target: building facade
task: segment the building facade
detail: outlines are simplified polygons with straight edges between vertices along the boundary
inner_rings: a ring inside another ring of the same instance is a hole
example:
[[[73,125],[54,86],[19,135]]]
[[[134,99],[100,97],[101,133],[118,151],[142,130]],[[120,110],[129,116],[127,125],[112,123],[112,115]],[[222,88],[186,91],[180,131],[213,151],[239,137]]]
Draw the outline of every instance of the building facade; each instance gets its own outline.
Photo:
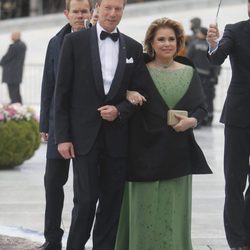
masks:
[[[65,0],[0,0],[0,20],[15,18],[40,15],[52,13],[56,13],[61,12],[64,8],[65,4]],[[154,0],[127,0],[129,5],[129,3],[137,3],[153,1]]]

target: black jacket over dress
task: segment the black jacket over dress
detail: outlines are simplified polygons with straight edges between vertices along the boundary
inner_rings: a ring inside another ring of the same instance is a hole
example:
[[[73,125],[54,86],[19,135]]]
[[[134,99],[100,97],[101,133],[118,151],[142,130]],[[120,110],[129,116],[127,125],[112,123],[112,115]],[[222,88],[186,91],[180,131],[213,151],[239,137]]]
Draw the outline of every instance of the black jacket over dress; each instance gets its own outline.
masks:
[[[191,174],[203,174],[212,173],[201,150],[194,138],[193,129],[190,129],[184,132],[177,132],[171,127],[167,125],[167,112],[169,108],[155,86],[152,79],[150,82],[147,82],[147,101],[138,112],[134,114],[129,123],[129,160],[128,181],[153,181],[174,178]],[[204,95],[196,71],[195,71],[189,87],[186,93],[173,109],[183,110],[187,110],[190,116],[196,117],[198,121],[202,120],[206,113],[204,106]]]
[[[71,28],[70,24],[66,24],[50,41],[48,45],[46,57],[42,83],[41,101],[40,118],[40,132],[44,132],[49,133],[47,148],[47,158],[52,159],[63,159],[59,153],[57,149],[57,145],[55,144],[54,119],[54,95],[56,78],[58,69],[59,59],[60,52],[63,40],[65,35],[71,32]]]

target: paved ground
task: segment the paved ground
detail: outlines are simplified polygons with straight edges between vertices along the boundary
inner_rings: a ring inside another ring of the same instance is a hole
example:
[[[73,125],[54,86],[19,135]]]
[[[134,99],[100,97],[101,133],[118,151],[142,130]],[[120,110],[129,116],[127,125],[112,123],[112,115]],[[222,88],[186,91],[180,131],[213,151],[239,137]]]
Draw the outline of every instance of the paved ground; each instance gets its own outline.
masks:
[[[0,235],[0,250],[33,250],[37,249],[38,244],[28,240],[16,237],[12,237],[4,236]]]
[[[5,235],[20,238],[7,238],[0,236],[0,250],[34,250],[34,248],[43,242],[44,193],[43,186],[44,162],[46,145],[42,144],[36,153],[33,158],[27,161],[22,165],[14,169],[0,171],[0,235]],[[222,217],[224,194],[224,184],[222,167],[223,163],[223,127],[217,124],[211,128],[203,128],[195,131],[198,142],[204,151],[208,161],[214,173],[214,175],[194,176],[193,183],[193,201],[192,234],[194,250],[224,250],[228,249],[225,239]],[[72,203],[72,176],[71,174],[69,180],[66,186],[65,205],[63,216],[63,227],[65,230],[65,236],[62,243],[65,245],[68,230],[69,226]],[[91,240],[86,246],[91,247]],[[32,242],[26,241],[31,240]]]
[[[23,165],[11,170],[0,170],[0,250],[33,250],[43,242],[44,194],[43,181],[46,145],[42,144],[32,159],[26,161]],[[201,146],[214,173],[213,175],[197,176],[193,177],[193,200],[192,233],[194,250],[228,250],[225,238],[222,217],[224,194],[223,161],[223,127],[218,124],[218,117],[213,128],[205,128],[195,131],[196,136]],[[146,28],[152,20],[161,16],[167,16],[177,20],[181,20],[187,31],[189,28],[189,21],[193,16],[201,16],[205,26],[214,21],[214,17],[216,12],[216,6],[207,8],[199,9],[186,8],[176,11],[165,8],[158,14],[154,12],[152,15],[147,14],[137,17],[126,18],[120,25],[121,30],[130,35],[139,41],[142,41]],[[48,17],[50,21],[48,27],[40,27],[37,25],[32,29],[23,30],[23,37],[28,46],[27,58],[26,63],[39,63],[43,62],[46,48],[49,38],[58,30],[61,25],[54,21],[54,17]],[[247,18],[247,4],[241,0],[239,5],[231,6],[226,6],[222,5],[219,21],[219,25],[221,30],[226,23],[230,23]],[[72,205],[72,176],[71,174],[69,180],[65,188],[66,192],[65,199],[65,206],[63,214],[63,227],[65,230],[65,235],[62,242],[65,246],[70,221],[70,217]],[[9,44],[9,31],[5,31],[1,36],[0,54],[2,55],[6,50]],[[38,92],[36,97],[39,101],[40,92]],[[91,240],[86,246],[91,247]],[[221,103],[218,104],[219,108],[221,109]],[[1,86],[0,91],[4,90]]]

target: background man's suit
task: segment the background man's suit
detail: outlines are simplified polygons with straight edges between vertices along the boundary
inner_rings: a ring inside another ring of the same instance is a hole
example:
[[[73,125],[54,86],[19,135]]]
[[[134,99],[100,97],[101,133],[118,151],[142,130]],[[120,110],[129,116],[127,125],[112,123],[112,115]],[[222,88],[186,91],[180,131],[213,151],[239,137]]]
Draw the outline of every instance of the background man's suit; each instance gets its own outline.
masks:
[[[226,25],[223,37],[220,41],[217,50],[208,57],[215,64],[222,64],[229,54],[232,71],[232,77],[225,102],[220,121],[225,124],[225,141],[224,166],[226,186],[225,188],[226,194],[224,212],[224,222],[227,239],[230,247],[250,246],[250,190],[248,185],[244,196],[244,191],[246,187],[247,178],[249,178],[250,132],[250,65],[249,61],[250,55],[250,20],[246,20],[232,25]]]
[[[48,45],[45,62],[42,84],[40,120],[40,132],[48,133],[49,134],[47,146],[47,150],[46,169],[44,179],[46,198],[45,221],[45,227],[44,234],[47,242],[60,243],[63,235],[63,230],[60,228],[61,224],[61,219],[64,197],[63,185],[67,182],[69,170],[69,160],[65,160],[59,153],[57,149],[57,145],[55,144],[54,129],[54,92],[56,79],[58,68],[58,64],[60,52],[64,37],[66,34],[70,33],[72,28],[70,24],[67,24],[51,39]]]
[[[26,47],[25,43],[20,40],[18,40],[9,46],[8,50],[1,60],[0,63],[3,69],[2,76],[2,82],[8,83],[7,84],[11,103],[15,103],[17,102],[22,103],[22,99],[20,93],[20,85],[22,81],[23,73],[23,69],[26,51]]]
[[[74,146],[76,157],[73,161],[74,177],[74,190],[77,195],[72,213],[72,219],[68,242],[67,250],[78,250],[83,248],[89,237],[95,213],[97,198],[99,202],[93,236],[93,250],[113,250],[115,240],[126,172],[128,131],[127,120],[132,109],[132,105],[126,100],[126,89],[139,89],[138,85],[143,83],[147,73],[142,54],[142,46],[137,42],[121,33],[119,37],[119,56],[117,69],[110,90],[106,96],[104,91],[96,25],[88,30],[70,34],[65,38],[60,61],[59,72],[56,86],[55,105],[55,130],[57,143],[72,142]],[[102,119],[97,109],[105,105],[115,105],[121,114],[114,122],[109,122]]]

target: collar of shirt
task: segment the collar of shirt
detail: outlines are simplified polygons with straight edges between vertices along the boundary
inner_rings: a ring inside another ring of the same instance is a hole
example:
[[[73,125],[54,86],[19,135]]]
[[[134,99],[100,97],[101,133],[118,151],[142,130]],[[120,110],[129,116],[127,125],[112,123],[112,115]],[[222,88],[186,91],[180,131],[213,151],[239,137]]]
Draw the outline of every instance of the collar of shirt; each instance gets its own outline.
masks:
[[[102,30],[106,31],[101,27],[99,23],[96,24],[98,40],[98,45],[102,70],[102,74],[104,87],[105,95],[109,92],[115,73],[118,64],[119,46],[119,40],[115,42],[110,39],[101,40],[100,38],[100,34]],[[117,29],[115,29],[112,33],[117,31]]]

